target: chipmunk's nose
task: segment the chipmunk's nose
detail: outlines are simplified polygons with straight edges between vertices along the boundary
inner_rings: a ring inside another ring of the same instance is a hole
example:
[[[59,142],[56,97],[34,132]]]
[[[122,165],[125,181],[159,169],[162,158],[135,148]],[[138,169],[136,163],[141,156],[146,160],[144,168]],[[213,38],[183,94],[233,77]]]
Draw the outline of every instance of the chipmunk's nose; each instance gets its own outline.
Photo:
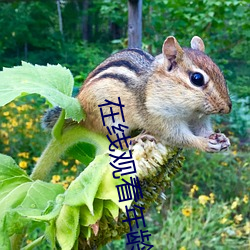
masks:
[[[232,104],[231,99],[224,107],[219,110],[219,113],[223,114],[227,114],[230,113],[230,112],[232,108]]]

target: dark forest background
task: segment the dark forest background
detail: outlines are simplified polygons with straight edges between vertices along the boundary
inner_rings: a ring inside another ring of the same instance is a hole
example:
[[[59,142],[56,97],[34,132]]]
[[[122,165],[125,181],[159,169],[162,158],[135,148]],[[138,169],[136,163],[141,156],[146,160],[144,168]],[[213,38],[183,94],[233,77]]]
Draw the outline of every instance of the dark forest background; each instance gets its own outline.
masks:
[[[215,129],[219,129],[229,137],[232,145],[230,151],[218,154],[207,154],[193,150],[183,152],[186,158],[182,171],[174,178],[171,188],[166,191],[162,203],[153,205],[147,216],[147,228],[152,235],[151,242],[158,249],[168,250],[211,249],[221,250],[240,249],[249,249],[250,224],[249,220],[250,162],[250,138],[250,68],[250,2],[235,0],[202,0],[198,1],[182,0],[143,0],[142,17],[142,48],[154,55],[161,53],[162,43],[168,35],[174,35],[182,46],[189,47],[191,38],[196,34],[205,41],[206,52],[221,68],[227,81],[233,103],[233,109],[230,115],[214,117]],[[87,75],[103,60],[111,54],[128,46],[128,2],[124,0],[63,0],[23,1],[19,0],[7,1],[0,0],[0,68],[20,65],[22,60],[35,64],[61,64],[69,68],[74,76],[76,86],[80,87]],[[20,166],[30,172],[33,165],[47,141],[47,137],[41,129],[40,118],[47,107],[36,95],[28,105],[20,99],[16,105],[12,103],[0,109],[0,152],[13,156]],[[67,158],[58,163],[58,172],[52,176],[52,183],[56,176],[58,183],[67,184],[76,177],[76,172]],[[108,245],[105,249],[124,249],[124,239]],[[34,228],[27,237],[27,242],[32,242],[41,232]],[[36,249],[49,249],[46,242],[43,247]],[[28,159],[25,154],[29,155],[32,160]]]

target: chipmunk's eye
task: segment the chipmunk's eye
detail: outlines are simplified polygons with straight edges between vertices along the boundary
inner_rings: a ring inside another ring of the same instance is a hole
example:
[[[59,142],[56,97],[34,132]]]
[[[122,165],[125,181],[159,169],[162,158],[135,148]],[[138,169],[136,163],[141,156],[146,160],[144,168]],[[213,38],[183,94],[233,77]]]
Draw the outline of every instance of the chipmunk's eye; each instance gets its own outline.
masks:
[[[204,85],[204,78],[202,74],[198,72],[194,72],[196,73],[191,73],[190,75],[190,79],[192,83],[196,86],[200,87]]]

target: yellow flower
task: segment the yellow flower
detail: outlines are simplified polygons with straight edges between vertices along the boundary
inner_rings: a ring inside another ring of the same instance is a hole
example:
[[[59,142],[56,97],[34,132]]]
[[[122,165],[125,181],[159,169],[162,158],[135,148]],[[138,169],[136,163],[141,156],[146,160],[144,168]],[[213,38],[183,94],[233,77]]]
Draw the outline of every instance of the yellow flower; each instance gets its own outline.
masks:
[[[221,165],[226,167],[227,165],[228,167],[228,163],[226,162],[221,162]]]
[[[234,218],[235,223],[238,224],[243,220],[243,218],[242,214],[238,214],[240,215],[235,215]]]
[[[8,111],[4,111],[6,112],[3,112],[4,117],[5,116],[9,116],[9,112]]]
[[[248,195],[244,195],[243,200],[243,201],[246,205],[249,201],[249,199]]]
[[[25,158],[29,158],[29,152],[21,152],[17,154],[19,155],[17,156]]]
[[[227,236],[227,234],[223,232],[222,234],[221,232],[221,237],[224,238],[228,237]]]
[[[33,125],[33,121],[31,120],[27,122],[26,123],[26,127],[27,129],[31,129]]]
[[[59,176],[61,175],[53,175],[52,178],[51,182],[54,183],[58,183],[59,182],[61,177]]]
[[[249,221],[247,222],[246,223],[244,227],[244,230],[246,234],[250,234],[250,222]]]
[[[18,125],[17,121],[15,119],[11,121],[12,128],[13,127],[17,127]]]
[[[184,208],[182,210],[182,214],[187,217],[189,217],[192,213],[192,209],[189,207]]]
[[[32,157],[33,161],[36,162],[38,161],[39,157]]]
[[[7,132],[3,130],[0,130],[0,133],[1,137],[8,138],[8,136],[9,136]]]
[[[194,242],[197,247],[200,247],[201,243],[199,239],[197,237],[197,240],[196,238]]]
[[[200,204],[202,204],[204,206],[210,199],[208,196],[204,195],[200,195],[198,198]]]
[[[179,250],[186,250],[186,247],[182,246]]]
[[[13,103],[11,103],[8,105],[12,108],[15,108],[16,106],[16,104],[12,102]]]
[[[213,200],[215,200],[215,196],[214,193],[210,193],[209,195],[210,199],[210,203],[212,204],[216,201]]]
[[[71,171],[76,172],[77,172],[77,168],[76,165],[74,165],[71,167]]]
[[[235,209],[239,204],[239,199],[237,196],[235,200],[232,204],[231,207],[231,209]]]
[[[220,224],[225,224],[226,223],[228,219],[224,217],[224,219],[223,217],[220,221]]]
[[[68,182],[64,182],[63,185],[64,189],[66,190],[68,188],[69,184]]]
[[[234,156],[237,155],[237,150],[233,150],[235,151],[232,151],[232,153]]]
[[[26,169],[28,167],[28,163],[25,161],[21,161],[20,163],[19,161],[19,165],[22,169]]]
[[[236,230],[236,236],[241,237],[243,233],[242,234],[241,230]]]
[[[199,190],[199,187],[197,185],[193,185],[189,193],[189,196],[192,198],[195,192]]]
[[[76,178],[73,176],[67,176],[66,179],[67,182],[71,182]]]
[[[75,164],[79,165],[80,164],[82,163],[78,160],[75,160]]]
[[[69,163],[67,161],[63,160],[62,159],[62,163],[64,166],[68,166]]]

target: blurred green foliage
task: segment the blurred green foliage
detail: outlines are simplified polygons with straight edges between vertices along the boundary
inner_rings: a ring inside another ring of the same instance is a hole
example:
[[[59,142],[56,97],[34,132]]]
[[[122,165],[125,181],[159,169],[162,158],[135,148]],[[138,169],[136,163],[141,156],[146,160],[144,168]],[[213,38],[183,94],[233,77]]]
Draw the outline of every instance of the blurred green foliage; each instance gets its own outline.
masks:
[[[68,66],[80,84],[90,71],[112,52],[127,46],[127,1],[95,0],[90,1],[76,0],[74,1],[61,1],[61,15],[63,26],[63,34],[59,29],[59,15],[57,9],[56,1],[2,1],[0,8],[0,67],[17,65],[22,60],[37,64],[58,63]],[[160,53],[161,47],[164,40],[168,35],[176,36],[181,45],[188,46],[192,36],[198,35],[204,39],[207,53],[217,62],[224,72],[232,94],[245,97],[250,93],[249,57],[250,49],[250,24],[248,20],[250,12],[249,2],[233,0],[225,1],[210,0],[194,1],[182,0],[178,1],[168,0],[143,0],[143,48],[154,54]],[[89,4],[83,8],[84,2]]]

